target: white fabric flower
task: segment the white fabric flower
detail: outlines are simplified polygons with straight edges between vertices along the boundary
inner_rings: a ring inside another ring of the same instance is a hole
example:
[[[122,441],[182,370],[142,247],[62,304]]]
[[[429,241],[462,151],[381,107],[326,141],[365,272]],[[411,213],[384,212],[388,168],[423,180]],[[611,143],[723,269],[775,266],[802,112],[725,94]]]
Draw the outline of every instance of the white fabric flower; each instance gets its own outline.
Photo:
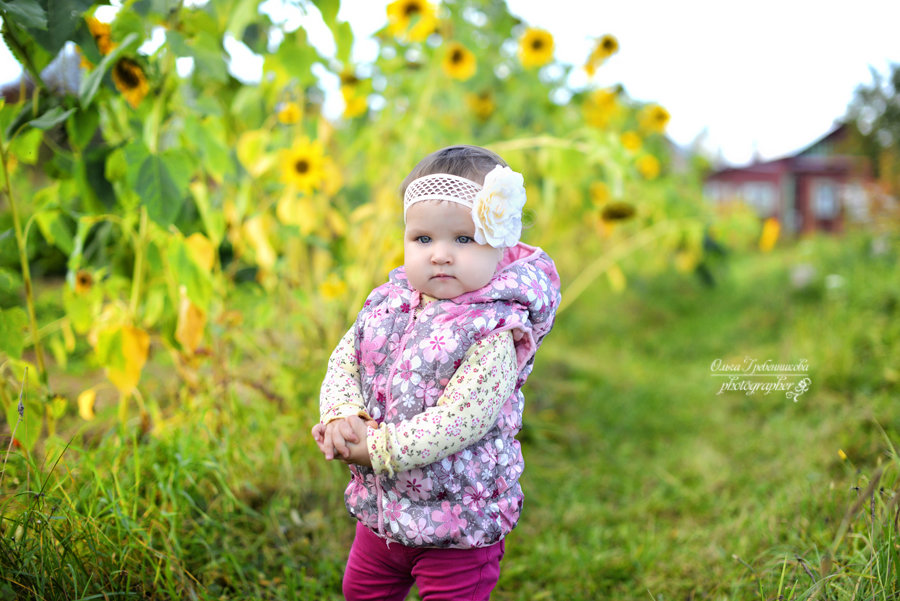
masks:
[[[475,226],[474,239],[480,244],[487,244],[496,248],[511,247],[518,243],[521,234],[522,224],[521,216],[526,200],[523,175],[509,168],[497,165],[485,178],[483,188],[476,196],[472,211],[472,216]]]

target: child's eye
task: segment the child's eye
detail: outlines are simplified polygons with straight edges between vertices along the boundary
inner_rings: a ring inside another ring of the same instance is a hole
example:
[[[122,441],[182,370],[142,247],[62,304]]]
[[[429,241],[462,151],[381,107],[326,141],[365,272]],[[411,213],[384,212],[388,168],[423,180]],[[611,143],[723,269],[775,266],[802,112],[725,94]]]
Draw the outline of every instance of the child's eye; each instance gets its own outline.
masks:
[[[416,241],[427,244],[427,243],[431,242],[431,237],[426,235],[423,235],[416,238]]]
[[[463,235],[456,237],[456,242],[463,244],[467,244],[473,241],[473,238],[469,236]]]

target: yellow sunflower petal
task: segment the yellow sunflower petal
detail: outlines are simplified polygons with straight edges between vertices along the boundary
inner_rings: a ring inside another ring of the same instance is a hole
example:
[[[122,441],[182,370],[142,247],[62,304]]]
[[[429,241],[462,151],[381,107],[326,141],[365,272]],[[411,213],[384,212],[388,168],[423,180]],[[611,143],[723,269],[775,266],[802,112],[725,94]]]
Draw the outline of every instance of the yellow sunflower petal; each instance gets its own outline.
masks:
[[[476,73],[477,66],[475,55],[464,46],[457,42],[452,42],[447,46],[442,63],[442,70],[450,77],[459,80],[464,81],[472,77]]]
[[[77,402],[79,414],[81,418],[88,421],[95,418],[94,407],[96,399],[96,392],[92,387],[80,393],[77,398]]]
[[[535,28],[527,28],[520,41],[519,48],[519,57],[524,67],[539,67],[548,63],[553,59],[554,43],[553,36],[548,32],[544,30]]]
[[[308,193],[320,188],[324,180],[323,161],[323,148],[318,141],[311,142],[304,137],[290,149],[282,150],[279,154],[281,166],[281,176],[282,182],[295,188],[300,191]]]

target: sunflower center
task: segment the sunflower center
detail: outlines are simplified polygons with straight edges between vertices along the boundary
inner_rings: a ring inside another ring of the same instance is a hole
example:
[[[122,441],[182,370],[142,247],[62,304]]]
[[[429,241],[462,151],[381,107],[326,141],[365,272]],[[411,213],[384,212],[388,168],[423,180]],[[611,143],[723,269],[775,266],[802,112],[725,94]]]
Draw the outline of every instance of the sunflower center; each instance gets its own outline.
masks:
[[[418,2],[409,2],[404,6],[403,13],[406,17],[411,17],[420,13],[421,11],[421,7]]]
[[[304,159],[299,159],[294,164],[295,171],[299,174],[304,175],[309,172],[309,168],[310,168],[308,160]]]
[[[608,51],[610,51],[614,49],[614,45],[612,41],[610,40],[605,40],[603,43],[603,48]]]
[[[537,38],[533,40],[532,40],[531,44],[532,50],[536,51],[540,51],[544,46],[544,42],[541,38]]]
[[[136,88],[140,86],[141,80],[139,76],[140,68],[139,66],[124,59],[116,65],[115,69],[119,79],[123,86],[130,89]]]
[[[462,63],[464,58],[464,54],[461,49],[457,48],[452,51],[450,59],[452,63],[457,64]]]

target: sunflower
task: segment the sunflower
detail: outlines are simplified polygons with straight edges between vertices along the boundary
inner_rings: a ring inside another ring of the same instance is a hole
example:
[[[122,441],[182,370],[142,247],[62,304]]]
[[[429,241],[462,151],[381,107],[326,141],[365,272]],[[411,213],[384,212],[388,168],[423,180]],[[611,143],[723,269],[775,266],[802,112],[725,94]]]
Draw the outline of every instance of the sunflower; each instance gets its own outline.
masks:
[[[631,152],[636,152],[641,149],[642,142],[640,137],[635,131],[626,131],[621,134],[620,139],[622,146],[627,150]]]
[[[131,59],[127,58],[122,58],[116,64],[113,69],[112,74],[113,81],[117,89],[124,95],[126,99],[133,108],[137,108],[150,89],[146,77],[142,68],[138,63]]]
[[[425,0],[396,0],[387,6],[388,24],[388,31],[402,41],[417,42],[423,41],[436,30],[437,22],[434,6]]]
[[[587,62],[584,67],[589,77],[593,76],[599,66],[609,57],[618,52],[619,46],[617,39],[613,35],[606,34],[600,38],[590,55]]]
[[[356,94],[356,86],[350,85],[341,85],[341,91],[345,105],[343,117],[349,119],[359,116],[365,113],[367,109],[367,100],[366,96]]]
[[[101,55],[106,55],[116,46],[111,39],[111,29],[110,24],[101,22],[93,17],[87,17],[86,21],[90,32]]]
[[[539,67],[545,65],[553,59],[554,41],[552,35],[548,32],[544,30],[533,28],[527,28],[520,41],[519,48],[519,57],[524,67]]]
[[[283,124],[294,124],[298,122],[302,115],[302,111],[298,103],[294,102],[285,102],[278,111],[277,114],[278,121]]]
[[[660,172],[660,164],[657,158],[651,155],[645,155],[636,160],[636,166],[641,176],[648,180],[656,179]]]
[[[459,80],[464,81],[470,78],[475,74],[477,66],[474,54],[461,44],[457,42],[453,42],[448,45],[442,64],[443,71],[450,77]]]
[[[599,89],[590,93],[585,103],[583,109],[586,122],[595,127],[604,128],[619,109],[616,90]]]
[[[359,84],[360,80],[352,69],[348,68],[343,70],[342,70],[339,76],[341,87],[348,86],[355,86]]]
[[[466,101],[470,109],[479,120],[485,121],[493,114],[496,109],[496,105],[494,101],[491,91],[483,91],[476,94],[466,94]]]
[[[316,141],[310,142],[307,138],[303,138],[290,149],[281,150],[280,155],[282,174],[281,179],[286,184],[307,193],[319,188],[322,184],[324,179],[323,162],[324,164],[323,149],[320,143]]]
[[[84,294],[90,291],[94,284],[94,279],[91,272],[82,269],[78,271],[75,277],[75,283],[74,287],[77,294]]]
[[[604,207],[601,216],[603,220],[608,222],[615,221],[623,221],[629,219],[634,216],[635,212],[634,206],[628,203],[621,201],[609,203]]]
[[[641,129],[649,133],[664,133],[670,117],[669,112],[664,108],[658,105],[654,104],[646,106],[642,109],[639,115],[639,121]]]

